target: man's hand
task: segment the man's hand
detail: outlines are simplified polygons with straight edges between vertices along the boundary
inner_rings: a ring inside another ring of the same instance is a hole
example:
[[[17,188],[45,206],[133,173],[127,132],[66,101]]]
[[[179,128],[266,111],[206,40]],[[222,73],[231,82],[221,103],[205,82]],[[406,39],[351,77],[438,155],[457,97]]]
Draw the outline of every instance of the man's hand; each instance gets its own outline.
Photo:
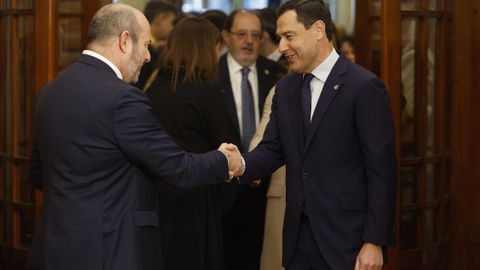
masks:
[[[225,154],[228,160],[229,164],[229,178],[231,179],[234,177],[239,176],[243,174],[245,168],[244,166],[244,162],[240,152],[237,146],[233,144],[222,143],[218,149],[220,151]]]
[[[365,242],[360,251],[356,259],[355,270],[381,270],[383,266],[383,257],[382,250],[381,246],[370,243]]]

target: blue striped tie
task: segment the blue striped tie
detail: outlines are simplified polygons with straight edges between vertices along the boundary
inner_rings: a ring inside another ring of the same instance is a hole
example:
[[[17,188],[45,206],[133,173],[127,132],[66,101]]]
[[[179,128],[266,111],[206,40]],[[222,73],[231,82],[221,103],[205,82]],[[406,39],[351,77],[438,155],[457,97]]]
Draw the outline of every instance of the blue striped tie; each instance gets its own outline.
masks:
[[[243,152],[248,152],[248,148],[256,128],[255,121],[255,114],[253,96],[252,89],[248,79],[249,67],[245,67],[241,69],[242,75],[241,87],[242,95],[242,148]]]

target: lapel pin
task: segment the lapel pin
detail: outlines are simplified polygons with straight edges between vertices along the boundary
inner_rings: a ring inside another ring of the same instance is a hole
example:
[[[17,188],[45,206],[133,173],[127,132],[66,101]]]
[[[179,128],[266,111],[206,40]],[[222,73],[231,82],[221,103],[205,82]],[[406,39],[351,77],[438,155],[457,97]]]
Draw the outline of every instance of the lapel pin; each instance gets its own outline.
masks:
[[[265,75],[269,75],[270,73],[268,69],[265,69],[264,71]]]
[[[338,90],[339,89],[339,85],[337,84],[335,84],[333,88],[335,89],[333,90]]]

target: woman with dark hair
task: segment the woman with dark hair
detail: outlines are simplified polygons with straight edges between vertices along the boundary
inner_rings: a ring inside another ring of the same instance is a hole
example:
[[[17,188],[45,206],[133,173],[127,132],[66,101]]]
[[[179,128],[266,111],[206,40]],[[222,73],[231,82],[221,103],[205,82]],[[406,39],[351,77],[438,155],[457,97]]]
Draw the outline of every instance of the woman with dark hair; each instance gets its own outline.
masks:
[[[236,143],[234,128],[228,118],[221,93],[216,84],[218,59],[221,36],[217,28],[206,19],[197,17],[186,17],[177,22],[172,32],[158,64],[158,74],[146,92],[151,101],[153,109],[161,124],[173,139],[187,151],[197,153],[202,153],[218,148],[222,142]],[[222,215],[221,184],[189,190],[178,190],[165,184],[159,179],[160,213],[162,237],[162,258],[165,270],[192,270],[219,270],[224,269],[222,241]]]

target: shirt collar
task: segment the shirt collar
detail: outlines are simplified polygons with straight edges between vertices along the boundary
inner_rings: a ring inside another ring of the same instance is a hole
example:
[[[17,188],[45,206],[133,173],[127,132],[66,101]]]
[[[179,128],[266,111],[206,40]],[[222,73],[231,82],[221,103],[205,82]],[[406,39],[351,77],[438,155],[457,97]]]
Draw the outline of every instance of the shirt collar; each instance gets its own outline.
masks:
[[[276,48],[267,58],[271,60],[277,62],[281,57],[282,55]]]
[[[227,55],[227,61],[231,72],[240,72],[243,68],[234,58],[229,52]],[[250,72],[255,73],[257,72],[256,67],[256,62],[254,62],[251,66],[247,67],[250,69]]]
[[[339,55],[336,51],[336,50],[332,48],[332,51],[328,57],[319,65],[311,72],[315,77],[324,83],[325,83],[326,80],[332,69],[339,57]]]
[[[114,71],[116,75],[119,79],[123,80],[123,78],[122,74],[118,68],[109,60],[100,54],[96,52],[89,50],[83,50],[82,54],[88,55],[98,59],[105,63]]]

